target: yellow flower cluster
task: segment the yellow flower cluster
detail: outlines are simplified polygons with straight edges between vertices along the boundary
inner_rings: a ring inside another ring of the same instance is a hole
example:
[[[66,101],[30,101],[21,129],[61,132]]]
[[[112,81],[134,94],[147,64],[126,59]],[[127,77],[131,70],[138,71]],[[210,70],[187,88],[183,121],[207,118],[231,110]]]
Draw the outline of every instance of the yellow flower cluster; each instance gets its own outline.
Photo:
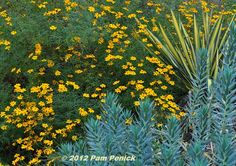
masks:
[[[50,16],[58,14],[61,10],[60,8],[55,8],[55,9],[48,11],[44,13],[44,16]]]
[[[23,133],[24,137],[15,138],[15,141],[11,144],[14,146],[18,146],[21,150],[21,154],[15,154],[14,159],[11,164],[15,165],[19,162],[25,160],[26,156],[23,155],[28,151],[35,155],[33,157],[28,163],[29,165],[33,165],[41,162],[40,157],[44,155],[50,155],[55,151],[53,147],[54,141],[56,138],[63,137],[67,137],[68,135],[81,121],[79,118],[72,120],[68,119],[65,124],[63,128],[57,128],[53,124],[55,117],[55,112],[53,108],[53,90],[48,83],[43,83],[39,86],[32,86],[28,91],[26,88],[22,88],[22,85],[18,83],[14,87],[14,92],[19,95],[15,100],[11,101],[8,106],[6,106],[4,111],[0,112],[0,116],[5,119],[5,125],[1,125],[1,130],[5,130],[12,129],[18,130]],[[93,113],[95,112],[91,107],[86,111],[81,108],[84,112],[80,112],[81,117],[85,116],[89,113]],[[75,134],[70,138],[73,140],[77,140],[77,136]]]
[[[156,98],[157,105],[162,107],[163,101],[158,100],[159,94],[155,93],[159,90],[167,90],[169,85],[174,85],[174,81],[172,81],[170,75],[175,74],[171,66],[166,66],[160,62],[157,58],[145,56],[146,55],[130,55],[128,51],[132,42],[131,40],[133,34],[130,33],[132,27],[129,27],[129,22],[121,24],[120,19],[128,19],[132,21],[137,18],[143,22],[138,25],[137,34],[145,33],[145,29],[150,21],[143,15],[143,11],[137,9],[133,14],[129,10],[129,6],[132,5],[132,1],[128,3],[125,1],[120,8],[117,8],[115,3],[111,3],[103,4],[97,3],[87,9],[94,15],[95,19],[93,22],[95,27],[96,25],[99,30],[103,29],[99,23],[104,19],[108,17],[113,19],[113,23],[108,23],[103,26],[110,35],[110,37],[107,43],[107,48],[105,51],[108,55],[104,58],[108,65],[112,66],[120,62],[120,66],[124,71],[124,76],[128,80],[124,85],[119,85],[120,81],[115,81],[113,84],[116,93],[123,93],[128,92],[132,98],[137,98],[143,99],[147,97],[152,97]],[[153,2],[148,2],[147,5],[148,6],[156,9],[157,14],[160,14],[161,8],[160,4],[156,4]],[[146,70],[147,66],[154,64],[157,66],[152,66],[157,70],[148,71]],[[174,108],[170,107],[170,112],[177,115],[177,112],[173,111],[173,109],[180,110],[175,103]],[[145,77],[150,76],[155,79],[144,80],[139,80],[140,76]],[[153,29],[157,31],[157,26],[153,24]],[[104,45],[104,42],[100,42],[101,38],[98,42],[99,44]],[[149,43],[147,43],[148,48],[153,46]],[[164,78],[164,81],[159,80],[160,76]],[[138,101],[134,101],[134,105],[137,106]],[[151,18],[152,22],[156,20],[155,18]],[[164,109],[168,110],[169,106]],[[156,52],[157,55],[161,53]],[[127,60],[129,56],[130,61]],[[174,104],[174,97],[172,101]],[[167,83],[165,86],[165,82]]]
[[[190,28],[192,26],[193,22],[193,18],[194,14],[203,12],[208,13],[211,11],[213,12],[212,16],[211,23],[215,23],[216,21],[220,16],[221,15],[232,15],[236,14],[236,10],[232,8],[233,9],[229,10],[225,9],[223,5],[219,6],[220,5],[213,2],[208,2],[204,0],[199,0],[201,1],[186,1],[182,2],[182,3],[179,7],[178,11],[182,14],[187,21],[185,25],[186,28]],[[199,5],[201,9],[200,11],[199,9]],[[219,11],[218,9],[220,8],[221,10]]]

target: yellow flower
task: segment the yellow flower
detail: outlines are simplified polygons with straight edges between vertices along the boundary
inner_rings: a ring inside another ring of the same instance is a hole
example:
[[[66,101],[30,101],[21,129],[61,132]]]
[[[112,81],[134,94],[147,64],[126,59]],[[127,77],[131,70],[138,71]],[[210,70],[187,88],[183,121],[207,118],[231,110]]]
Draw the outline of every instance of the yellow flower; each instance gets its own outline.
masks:
[[[100,115],[96,115],[97,120],[101,120],[101,116]]]
[[[22,94],[21,96],[20,94],[17,98],[18,100],[22,100],[23,98]]]
[[[55,153],[55,150],[51,148],[46,148],[45,150],[44,148],[44,152],[43,150],[44,154],[49,155],[53,153],[54,151]]]
[[[175,85],[175,83],[176,82],[172,81],[167,82],[171,85]]]
[[[95,8],[91,6],[89,8],[88,6],[88,11],[91,12],[95,12]]]
[[[113,81],[113,85],[115,85],[119,83],[120,81],[119,80],[114,82]]]
[[[49,63],[47,65],[49,68],[54,66],[55,65],[53,61],[51,60],[46,61]]]
[[[155,26],[151,29],[155,32],[159,30],[160,29],[156,26]]]
[[[79,108],[79,114],[82,116],[87,116],[88,114],[89,113],[82,108]]]
[[[162,88],[160,89],[166,90],[167,88],[168,87],[164,85],[160,87]]]
[[[11,34],[12,35],[16,35],[18,33],[16,31],[12,31]]]
[[[75,42],[78,42],[79,43],[81,39],[81,38],[77,36],[73,38]]]
[[[130,59],[130,60],[135,61],[137,58],[135,56],[131,56]]]
[[[141,71],[140,69],[140,74],[146,74],[147,72],[146,71],[142,69]]]
[[[75,134],[74,136],[73,134],[72,139],[74,141],[78,140],[78,138]]]
[[[162,127],[164,125],[162,123],[158,123],[157,126],[158,127]]]
[[[100,39],[99,37],[98,44],[103,44],[104,43],[104,39],[101,37]]]
[[[56,26],[52,25],[51,27],[50,25],[50,30],[54,31],[58,28]]]
[[[42,50],[41,44],[40,43],[36,43],[38,44],[35,44],[35,55],[40,55]]]
[[[139,106],[140,104],[140,102],[139,101],[135,101],[134,104],[135,106]]]
[[[92,96],[90,97],[94,98],[98,97],[98,94],[94,93],[90,95]]]
[[[136,72],[134,71],[129,70],[124,73],[126,75],[136,75]]]
[[[94,113],[94,110],[92,108],[88,108],[88,112],[90,113]]]
[[[42,125],[43,128],[47,128],[48,126],[48,124],[44,123]]]
[[[30,165],[36,165],[42,161],[38,159],[40,158],[34,157],[36,158],[31,159],[29,162]]]
[[[80,70],[76,70],[75,73],[78,74],[82,73],[84,71]]]
[[[83,97],[88,98],[91,96],[87,93],[85,93],[84,92]]]
[[[96,65],[92,65],[89,67],[94,68],[96,67]]]
[[[39,86],[35,87],[32,87],[30,90],[31,93],[36,93],[41,91],[39,90],[41,90]]]
[[[37,60],[38,58],[38,56],[34,56],[33,55],[32,60]]]
[[[48,140],[44,140],[44,142],[43,142],[45,145],[52,146],[53,142],[53,141]]]
[[[10,106],[6,106],[8,107],[5,107],[5,111],[9,111],[10,110]]]
[[[105,84],[101,84],[100,87],[102,88],[106,88],[106,85]]]
[[[41,101],[37,104],[42,107],[46,105],[45,104],[43,101]]]
[[[61,74],[62,73],[58,70],[56,70],[55,73],[56,76],[60,76]]]
[[[14,92],[18,93],[22,93],[26,91],[26,89],[25,88],[21,88],[21,84],[15,84],[14,87]]]
[[[16,128],[21,128],[22,126],[21,122],[20,124],[19,122],[16,126],[18,127]]]
[[[81,120],[80,119],[76,119],[75,122],[78,124],[80,124]]]
[[[35,70],[32,69],[30,69],[26,71],[29,73],[29,74],[33,72]]]
[[[132,123],[132,118],[129,118],[125,120],[125,124],[127,125],[131,125]]]
[[[184,112],[180,112],[179,115],[181,116],[185,116],[187,114]]]
[[[59,84],[58,87],[58,92],[64,93],[62,92],[67,92],[67,89],[65,85],[63,84]]]
[[[10,104],[11,107],[13,107],[17,104],[16,103],[15,101],[11,101]]]
[[[130,14],[129,13],[128,18],[135,18],[136,16],[136,14]]]
[[[1,126],[2,131],[3,130],[7,130],[7,126],[6,125],[2,125],[4,126]]]

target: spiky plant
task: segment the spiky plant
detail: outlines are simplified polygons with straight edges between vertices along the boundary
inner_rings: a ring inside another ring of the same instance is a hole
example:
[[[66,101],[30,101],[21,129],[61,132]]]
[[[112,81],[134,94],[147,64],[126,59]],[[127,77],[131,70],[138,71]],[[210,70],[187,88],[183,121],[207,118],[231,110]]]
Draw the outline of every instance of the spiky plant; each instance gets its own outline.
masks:
[[[236,72],[235,74],[236,68],[236,25],[233,23],[231,30],[230,35],[227,42],[225,46],[224,52],[223,66],[219,73],[217,80],[215,82],[213,91],[214,91],[215,102],[214,105],[213,123],[214,127],[214,137],[213,141],[215,144],[215,163],[219,165],[236,165],[235,137],[236,103]]]
[[[116,94],[109,93],[105,100],[106,102],[102,105],[103,111],[101,115],[103,120],[90,119],[86,124],[86,137],[83,142],[79,142],[82,147],[78,147],[78,142],[74,148],[72,144],[62,144],[59,148],[59,152],[51,158],[57,161],[53,162],[59,164],[74,165],[125,165],[123,166],[130,165],[140,166],[145,165],[153,165],[153,141],[154,123],[153,119],[155,114],[153,112],[154,108],[154,104],[148,99],[140,103],[139,111],[137,109],[138,115],[136,118],[132,118],[131,111],[125,110],[118,102],[118,98]],[[97,156],[99,157],[104,156],[108,157],[106,161],[101,161],[99,162],[94,160],[82,161],[79,159],[75,161],[69,161],[69,157],[77,154],[86,156]],[[128,162],[109,161],[109,157],[113,155],[118,156],[135,156],[136,160]],[[57,157],[61,157],[60,158],[56,160]],[[86,149],[86,151],[82,150]]]
[[[181,148],[182,134],[180,123],[177,119],[173,118],[172,118],[170,119],[169,119],[165,128],[161,131],[159,136],[162,137],[163,137],[163,141],[161,145],[160,146],[160,150],[159,154],[161,154],[157,157],[157,161],[163,166],[168,166],[183,165],[183,162],[181,154]]]
[[[197,51],[201,48],[206,48],[208,52],[208,61],[207,68],[210,79],[215,79],[217,75],[220,61],[222,57],[222,53],[221,51],[228,36],[229,29],[230,25],[223,31],[223,20],[221,16],[212,26],[211,21],[211,17],[207,14],[203,13],[203,23],[202,28],[197,21],[196,16],[194,16],[193,30],[193,34],[189,33],[185,27],[181,20],[178,21],[173,11],[171,11],[172,18],[172,22],[174,27],[176,36],[172,35],[168,35],[166,30],[160,25],[159,35],[155,35],[154,33],[147,29],[147,36],[153,44],[155,48],[145,47],[149,52],[155,56],[156,56],[155,51],[160,49],[161,53],[158,57],[163,63],[173,66],[177,72],[177,76],[186,87],[189,91],[192,87],[192,80],[196,75],[196,55]]]
[[[188,128],[191,128],[191,137],[188,141],[181,139],[184,134],[182,133],[178,122],[176,120],[175,125],[171,125],[173,120],[169,120],[166,127],[162,132],[162,136],[164,136],[164,140],[162,141],[161,150],[155,152],[160,154],[159,155],[160,165],[189,165],[194,166],[217,165],[232,166],[236,164],[235,130],[236,110],[236,63],[236,28],[235,24],[232,24],[229,38],[228,38],[223,50],[224,57],[222,63],[223,64],[219,71],[218,77],[211,83],[208,78],[209,76],[207,68],[207,59],[209,55],[207,50],[201,48],[197,53],[197,57],[196,61],[197,67],[195,76],[192,80],[193,87],[189,96],[188,106],[186,108],[187,114],[186,121],[187,125],[184,125]],[[212,86],[207,85],[212,84]]]

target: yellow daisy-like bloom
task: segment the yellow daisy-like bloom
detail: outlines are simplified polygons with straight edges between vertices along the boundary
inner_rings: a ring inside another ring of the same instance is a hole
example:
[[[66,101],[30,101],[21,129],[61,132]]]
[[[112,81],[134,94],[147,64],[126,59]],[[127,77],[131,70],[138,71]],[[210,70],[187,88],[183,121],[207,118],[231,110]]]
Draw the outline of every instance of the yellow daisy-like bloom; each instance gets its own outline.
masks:
[[[88,98],[91,96],[87,93],[85,93],[84,92],[83,97]]]
[[[65,85],[63,84],[59,84],[58,87],[58,92],[61,92],[62,93],[67,91],[67,89]]]
[[[187,114],[184,112],[180,112],[179,115],[181,116],[185,116]]]
[[[79,108],[79,114],[82,116],[87,116],[88,114],[89,113],[82,108]]]
[[[55,73],[56,76],[60,76],[61,74],[62,73],[58,70],[56,70]]]
[[[94,110],[91,108],[89,108],[88,111],[90,113],[94,113]]]
[[[100,115],[96,115],[96,119],[99,120],[101,120],[101,116]]]
[[[134,104],[135,106],[139,106],[140,104],[140,102],[139,101],[135,101]]]
[[[92,13],[95,12],[95,8],[91,6],[89,8],[88,6],[88,11]]]
[[[78,74],[82,73],[84,71],[80,70],[76,70],[75,73]]]
[[[12,36],[13,34],[13,36],[17,34],[17,32],[16,31],[12,31],[11,34]]]
[[[125,124],[127,125],[131,125],[132,124],[132,120],[133,119],[129,118],[125,120]]]
[[[42,51],[42,47],[40,43],[36,43],[38,44],[35,44],[35,55],[40,55]]]
[[[72,135],[72,140],[74,141],[78,140],[78,138],[75,134],[73,137]]]
[[[56,26],[52,25],[51,27],[50,25],[50,30],[54,31],[58,28]]]

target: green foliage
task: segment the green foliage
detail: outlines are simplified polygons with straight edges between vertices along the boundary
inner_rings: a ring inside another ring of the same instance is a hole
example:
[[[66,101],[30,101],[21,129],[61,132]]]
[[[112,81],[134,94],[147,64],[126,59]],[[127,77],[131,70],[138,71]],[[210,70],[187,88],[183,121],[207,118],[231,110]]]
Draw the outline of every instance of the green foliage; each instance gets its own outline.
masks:
[[[232,166],[236,164],[235,124],[236,112],[235,114],[236,106],[236,75],[235,71],[236,67],[236,55],[234,51],[236,42],[236,26],[232,23],[230,35],[224,47],[224,58],[217,79],[209,84],[207,66],[208,61],[206,61],[209,55],[206,49],[201,49],[197,52],[196,65],[197,66],[195,78],[192,79],[193,88],[189,96],[188,106],[186,107],[187,115],[185,121],[186,125],[182,125],[180,121],[175,118],[170,118],[167,123],[163,128],[156,130],[152,121],[153,113],[153,104],[148,100],[141,103],[137,117],[131,125],[125,125],[126,118],[131,117],[131,112],[124,110],[118,103],[117,96],[110,94],[106,97],[106,102],[103,106],[104,111],[102,116],[102,121],[95,120],[91,119],[87,124],[85,143],[88,143],[82,145],[73,149],[71,144],[61,145],[57,154],[59,156],[73,154],[72,151],[88,155],[94,154],[99,155],[117,155],[132,154],[137,157],[135,162],[127,163],[105,163],[109,165],[161,165],[170,166],[183,165],[198,166],[213,165]],[[185,135],[184,128],[190,128],[189,133],[191,136],[188,140],[184,139]],[[85,147],[89,150],[83,151]]]
[[[133,37],[133,29],[140,29],[133,18],[128,18],[134,14],[140,18],[144,18],[150,20],[156,16],[156,10],[160,10],[160,6],[147,6],[148,0],[125,1],[118,0],[114,3],[106,1],[64,0],[60,1],[50,0],[41,1],[15,0],[0,1],[0,110],[0,138],[0,157],[9,163],[23,162],[40,162],[43,157],[54,152],[55,147],[63,142],[76,139],[84,134],[83,127],[89,116],[99,117],[99,103],[105,96],[107,91],[121,93],[122,104],[129,109],[135,109],[140,96],[143,98],[151,95],[155,98],[164,97],[170,93],[174,83],[169,73],[175,73],[170,68],[158,76],[154,76],[157,67],[163,70],[165,66],[160,67],[151,63],[145,58],[150,56],[142,46]],[[38,86],[44,83],[49,84],[53,91],[51,109],[54,113],[48,118],[40,114],[47,106],[43,106],[44,99],[30,92],[32,87]],[[173,94],[158,106],[161,107],[168,102],[173,106],[166,108],[158,114],[158,118],[165,122],[165,116],[174,112],[178,115],[179,109],[175,103]],[[30,116],[32,108],[22,106],[30,102],[34,103],[41,119],[34,115]],[[23,94],[15,93],[14,88],[16,83],[26,90]],[[19,111],[18,107],[22,110],[29,109],[25,115],[14,114],[14,110]],[[135,70],[135,75],[125,75],[127,70]],[[31,144],[33,150],[26,149],[23,144]],[[81,115],[80,109],[88,111],[90,108],[94,110]],[[59,91],[59,85],[64,86],[64,91]],[[17,104],[13,106],[7,111],[11,102]],[[110,62],[105,59],[108,55],[112,57]],[[32,128],[24,132],[27,124]],[[42,127],[42,124],[48,125],[49,129]],[[122,59],[112,59],[118,55]],[[111,139],[119,137],[116,133]],[[23,141],[27,136],[30,141]],[[159,79],[160,84],[154,86]],[[115,128],[121,130],[121,125]],[[43,141],[53,141],[47,144]],[[40,156],[35,156],[38,150]],[[89,11],[92,7],[96,11]],[[130,133],[130,135],[137,135],[137,133]],[[26,124],[21,128],[22,123]],[[161,90],[161,86],[166,87]],[[33,121],[35,126],[31,125]]]
[[[71,144],[65,144],[61,145],[59,149],[58,156],[69,156],[77,154],[82,155],[110,156],[115,155],[134,155],[136,158],[136,160],[129,163],[128,165],[153,165],[153,150],[152,150],[154,130],[154,121],[152,120],[154,116],[153,112],[154,108],[153,103],[148,99],[140,103],[138,118],[135,118],[132,120],[131,112],[123,108],[118,102],[117,96],[111,93],[106,97],[106,101],[103,105],[102,121],[91,119],[86,123],[86,133],[85,144],[79,144],[82,146],[78,146],[78,142],[75,146]],[[74,161],[74,164],[81,165],[91,164],[94,165],[100,163],[92,161],[83,162],[79,161]],[[114,161],[106,161],[102,164],[114,164]],[[119,165],[127,165],[128,164],[121,161]],[[65,161],[63,163],[67,165],[68,161]],[[87,147],[86,151],[82,150]],[[132,124],[128,123],[129,120]],[[51,158],[55,159],[56,157]]]
[[[189,165],[192,166],[205,166],[209,164],[207,159],[204,155],[203,148],[204,150],[204,147],[202,143],[197,141],[196,141],[192,143],[187,150],[186,159],[190,160],[189,161]]]
[[[147,30],[147,36],[156,48],[154,49],[147,48],[151,54],[155,55],[155,51],[160,49],[162,52],[161,56],[157,56],[163,63],[174,66],[177,73],[177,77],[182,80],[182,82],[189,90],[193,86],[191,81],[196,75],[196,54],[199,48],[206,48],[209,54],[208,59],[207,69],[210,79],[215,79],[217,75],[220,62],[222,55],[221,51],[225,42],[226,41],[230,25],[224,30],[222,29],[223,25],[223,20],[221,16],[214,24],[211,24],[211,18],[209,14],[203,13],[203,24],[199,27],[198,21],[194,15],[192,30],[193,30],[193,34],[186,28],[181,20],[178,21],[173,11],[172,12],[172,18],[174,29],[174,34],[168,35],[167,30],[164,29],[162,25],[160,25],[160,35],[155,35],[149,30]]]
[[[208,56],[207,51],[208,50],[202,49],[197,51],[197,66],[196,75],[194,79],[192,79],[193,88],[190,92],[189,97],[187,108],[188,118],[189,116],[189,121],[188,125],[192,127],[195,132],[193,133],[193,137],[197,139],[198,137],[201,141],[209,139],[208,138],[208,136],[210,124],[210,118],[205,118],[210,116],[209,108],[211,105],[211,103],[208,103],[208,99],[210,100],[209,90],[208,90],[210,86],[209,83],[209,77],[207,69],[207,60]]]
[[[174,118],[170,118],[172,119],[168,120],[167,125],[163,130],[160,135],[160,137],[163,136],[163,141],[160,147],[160,155],[158,158],[158,160],[162,166],[167,166],[182,165],[183,163],[183,162],[181,158],[181,150],[180,152],[181,145],[180,143],[182,139],[181,130],[180,124],[178,120]]]

